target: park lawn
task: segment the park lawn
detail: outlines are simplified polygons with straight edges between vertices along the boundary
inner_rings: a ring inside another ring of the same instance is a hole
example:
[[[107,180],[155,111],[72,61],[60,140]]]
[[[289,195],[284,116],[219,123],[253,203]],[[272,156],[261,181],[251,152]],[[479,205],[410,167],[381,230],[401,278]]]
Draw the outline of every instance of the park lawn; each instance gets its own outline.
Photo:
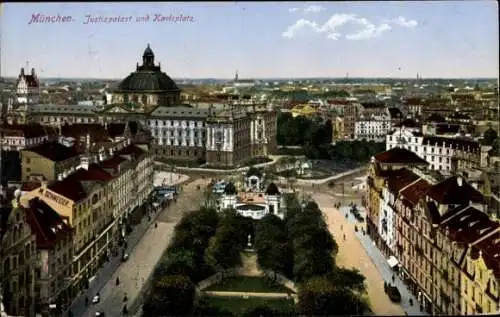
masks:
[[[283,315],[288,315],[295,311],[295,305],[293,299],[281,298],[273,298],[251,297],[246,299],[241,297],[208,296],[205,296],[207,303],[211,306],[225,309],[237,316],[240,316],[249,310],[261,306],[265,306],[278,311]]]
[[[266,277],[250,276],[236,276],[225,278],[221,281],[210,286],[203,291],[219,291],[244,292],[267,293],[285,293],[292,292],[288,288],[277,283],[274,283]]]

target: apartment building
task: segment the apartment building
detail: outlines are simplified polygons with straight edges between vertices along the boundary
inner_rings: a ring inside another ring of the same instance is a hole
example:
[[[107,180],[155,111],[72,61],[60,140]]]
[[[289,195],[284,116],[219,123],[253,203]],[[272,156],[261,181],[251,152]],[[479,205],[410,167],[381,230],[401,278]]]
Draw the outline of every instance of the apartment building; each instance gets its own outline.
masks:
[[[383,194],[383,188],[385,180],[390,178],[396,171],[405,167],[410,166],[414,167],[419,166],[428,166],[427,162],[419,157],[414,153],[408,150],[400,148],[393,148],[393,149],[380,153],[372,157],[368,173],[367,183],[368,185],[367,198],[364,200],[368,202],[367,227],[367,233],[376,243],[379,248],[381,248],[383,240],[381,238],[377,228],[380,221],[379,213],[380,214],[381,199]]]
[[[431,171],[414,167],[386,170],[384,174],[377,161],[373,160],[371,170],[379,173],[371,173],[368,184],[370,196],[367,221],[368,231],[392,267],[396,268],[418,299],[421,309],[433,314],[464,314],[493,313],[498,311],[498,274],[500,259],[500,238],[499,223],[489,217],[487,202],[482,194],[460,176],[445,177]],[[384,179],[380,196],[378,196],[377,178]],[[378,208],[378,216],[373,212]]]
[[[358,118],[355,123],[355,131],[354,133],[355,139],[359,140],[378,141],[376,142],[384,141],[387,134],[391,129],[391,118],[389,114],[387,109],[385,109],[378,114],[371,114],[369,115],[361,114]]]
[[[72,230],[61,216],[49,206],[38,198],[34,198],[28,202],[28,206],[22,207],[25,211],[26,219],[32,231],[36,238],[36,243],[35,286],[35,312],[39,313],[43,316],[50,316],[61,312],[70,305],[73,298],[71,293],[72,247]]]
[[[408,149],[427,161],[430,165],[430,169],[448,172],[455,172],[460,169],[475,168],[480,167],[481,163],[481,148],[478,142],[470,139],[462,138],[452,138],[422,134],[411,129],[401,128],[394,131],[386,135],[386,149],[388,150],[397,147]]]

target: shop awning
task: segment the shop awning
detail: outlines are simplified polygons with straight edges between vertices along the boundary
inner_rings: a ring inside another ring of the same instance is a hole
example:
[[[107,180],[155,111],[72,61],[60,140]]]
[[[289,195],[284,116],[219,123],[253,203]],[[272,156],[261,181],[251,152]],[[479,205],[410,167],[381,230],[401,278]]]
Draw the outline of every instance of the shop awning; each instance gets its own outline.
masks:
[[[387,261],[390,267],[393,268],[397,265],[398,265],[399,262],[398,261],[394,256],[390,256],[390,257]]]

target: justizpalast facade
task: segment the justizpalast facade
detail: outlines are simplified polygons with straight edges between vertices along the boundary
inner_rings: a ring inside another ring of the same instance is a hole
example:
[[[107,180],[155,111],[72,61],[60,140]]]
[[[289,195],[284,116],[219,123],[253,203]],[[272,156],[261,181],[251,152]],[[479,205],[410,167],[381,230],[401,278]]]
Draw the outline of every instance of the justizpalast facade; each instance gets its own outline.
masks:
[[[181,102],[181,91],[175,82],[162,70],[161,65],[155,63],[155,56],[149,44],[142,55],[142,65],[136,64],[136,70],[124,79],[107,99],[106,104],[101,106],[77,105],[59,105],[28,103],[19,98],[9,105],[7,122],[12,123],[36,122],[45,125],[59,126],[78,123],[98,123],[103,124],[132,121],[138,121],[151,132],[153,151],[156,155],[170,159],[181,160],[195,160],[204,161],[213,166],[238,166],[254,156],[264,156],[275,152],[277,148],[276,134],[277,126],[277,113],[272,105],[261,103],[241,103],[229,100],[217,105],[192,106]]]

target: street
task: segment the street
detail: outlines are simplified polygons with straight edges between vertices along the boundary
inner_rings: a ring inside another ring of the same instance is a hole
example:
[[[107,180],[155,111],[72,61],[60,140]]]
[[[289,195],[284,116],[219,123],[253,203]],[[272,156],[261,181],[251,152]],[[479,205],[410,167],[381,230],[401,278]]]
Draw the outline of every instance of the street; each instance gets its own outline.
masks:
[[[117,270],[121,263],[121,253],[120,255],[113,257],[100,268],[90,286],[88,290],[84,292],[74,300],[70,308],[70,310],[75,317],[83,316],[86,309],[85,298],[87,295],[89,302],[90,302],[95,294],[101,290],[108,281],[111,275]],[[142,222],[133,228],[133,232],[127,236],[127,245],[126,252],[130,254],[139,241],[143,236],[147,228],[151,225],[152,221],[148,221],[146,217]]]
[[[357,268],[366,278],[367,293],[374,315],[403,315],[404,313],[417,316],[427,314],[420,311],[418,305],[409,305],[409,298],[412,298],[415,304],[418,300],[408,291],[407,287],[390,268],[385,258],[373,243],[369,237],[360,231],[356,232],[353,227],[363,228],[364,224],[358,223],[351,214],[348,218],[344,217],[348,210],[347,204],[352,202],[358,205],[361,210],[361,215],[366,216],[361,205],[361,197],[365,191],[354,190],[352,186],[360,183],[356,178],[362,175],[356,173],[336,181],[333,189],[325,185],[317,186],[313,192],[308,185],[298,187],[314,199],[324,214],[327,224],[339,247],[339,251],[336,259],[338,265],[348,268]],[[399,305],[391,302],[388,296],[382,291],[384,281],[391,281],[395,274],[395,283],[402,295],[402,301]],[[336,202],[341,202],[343,207],[339,209],[332,207]]]
[[[113,273],[113,270],[106,271],[108,280],[106,284],[100,289],[101,302],[95,305],[91,305],[81,314],[74,316],[93,317],[97,311],[103,312],[108,316],[116,317],[122,315],[123,307],[125,304],[130,305],[139,300],[140,301],[141,290],[148,280],[154,269],[170,242],[175,226],[185,213],[199,208],[203,195],[203,186],[207,184],[207,180],[197,179],[183,186],[183,191],[177,199],[177,202],[172,204],[160,213],[156,221],[158,225],[150,225],[143,237],[140,239],[136,246],[129,251],[129,259],[121,265]],[[124,304],[124,298],[127,294],[128,301]],[[119,278],[119,285],[116,285],[116,278]],[[200,190],[196,189],[199,184],[202,188]],[[88,297],[90,298],[96,293],[93,293]],[[130,311],[131,316],[134,312]]]

